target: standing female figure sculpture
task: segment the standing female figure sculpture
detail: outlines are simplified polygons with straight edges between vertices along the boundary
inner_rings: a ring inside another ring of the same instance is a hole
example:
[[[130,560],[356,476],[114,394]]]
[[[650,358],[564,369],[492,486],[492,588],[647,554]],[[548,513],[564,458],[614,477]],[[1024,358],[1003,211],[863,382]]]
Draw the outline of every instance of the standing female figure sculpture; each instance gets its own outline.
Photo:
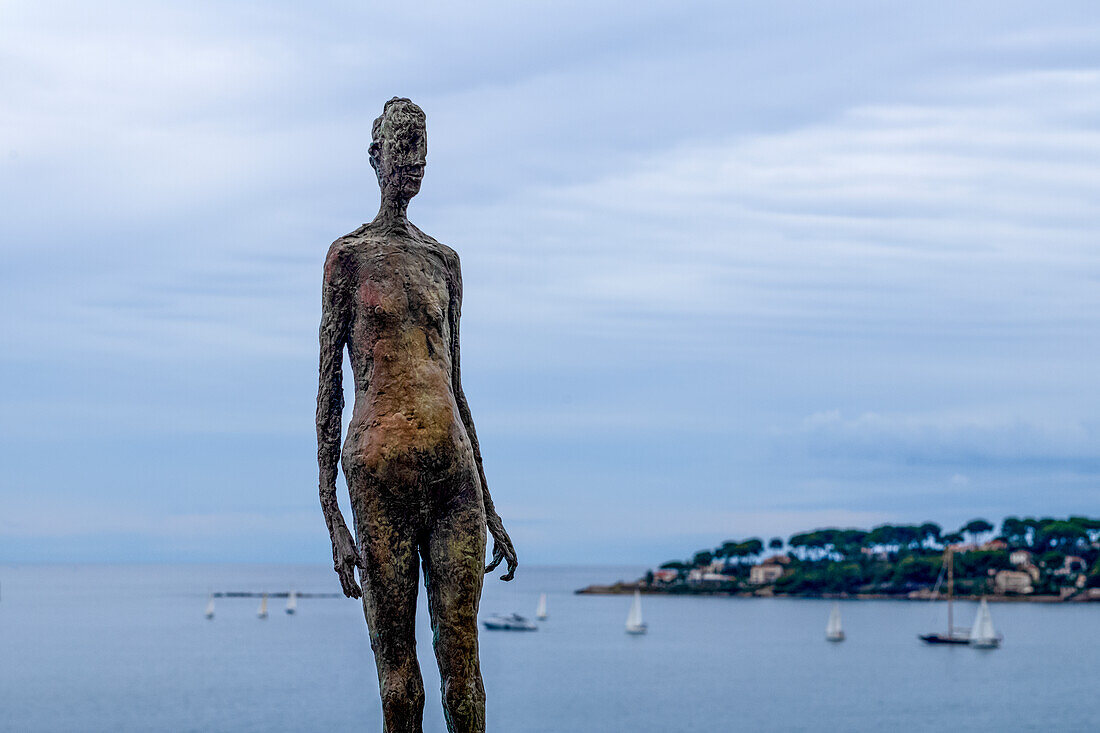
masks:
[[[484,690],[478,661],[477,614],[484,575],[506,560],[508,571],[501,579],[512,580],[517,564],[514,548],[495,510],[485,480],[480,449],[460,378],[459,331],[462,285],[458,255],[412,225],[406,217],[408,202],[419,192],[426,162],[426,132],[424,111],[407,99],[393,98],[373,125],[369,157],[381,187],[381,207],[374,220],[331,244],[324,266],[317,424],[320,497],[333,548],[334,566],[347,597],[361,597],[379,677],[385,732],[420,733],[425,695],[416,655],[414,628],[420,562],[423,568],[448,730],[461,733],[485,731]],[[354,376],[355,402],[341,457],[342,363],[346,346]],[[351,498],[357,540],[353,540],[338,506],[335,484],[341,462]],[[494,539],[493,560],[485,567],[486,526]],[[360,570],[361,590],[356,581],[355,568]]]

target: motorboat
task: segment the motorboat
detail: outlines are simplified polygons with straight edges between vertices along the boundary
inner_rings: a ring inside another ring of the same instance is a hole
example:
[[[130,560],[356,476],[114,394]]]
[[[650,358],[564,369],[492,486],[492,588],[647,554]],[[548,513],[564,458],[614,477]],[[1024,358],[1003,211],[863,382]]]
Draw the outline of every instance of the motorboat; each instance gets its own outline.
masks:
[[[535,631],[538,629],[537,625],[520,615],[515,613],[510,614],[495,614],[482,622],[486,630],[515,631]]]

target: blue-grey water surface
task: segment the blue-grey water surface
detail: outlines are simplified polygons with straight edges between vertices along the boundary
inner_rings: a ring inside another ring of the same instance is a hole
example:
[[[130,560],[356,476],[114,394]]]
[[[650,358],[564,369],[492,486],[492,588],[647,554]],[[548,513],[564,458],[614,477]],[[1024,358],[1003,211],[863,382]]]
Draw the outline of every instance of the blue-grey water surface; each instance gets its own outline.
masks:
[[[548,593],[550,619],[535,633],[481,632],[481,654],[489,730],[495,733],[785,731],[1016,731],[1095,730],[1100,726],[1100,605],[995,604],[992,613],[1006,644],[996,651],[922,646],[915,635],[936,626],[937,610],[930,603],[871,601],[841,603],[848,641],[832,645],[823,639],[829,601],[646,596],[643,609],[651,632],[642,638],[623,633],[629,597],[575,596],[572,590],[590,583],[637,577],[640,568],[522,568],[514,584],[487,579],[481,614],[517,611],[532,616],[539,592]],[[314,566],[190,566],[0,566],[0,731],[380,731],[381,724],[376,677],[360,604],[348,599],[302,599],[296,616],[285,615],[281,598],[271,601],[269,619],[257,620],[255,599],[220,599],[212,622],[202,616],[209,591],[334,591],[338,586],[330,568]],[[445,732],[422,593],[418,637],[427,693],[424,731]],[[960,603],[960,623],[969,623],[974,607]]]

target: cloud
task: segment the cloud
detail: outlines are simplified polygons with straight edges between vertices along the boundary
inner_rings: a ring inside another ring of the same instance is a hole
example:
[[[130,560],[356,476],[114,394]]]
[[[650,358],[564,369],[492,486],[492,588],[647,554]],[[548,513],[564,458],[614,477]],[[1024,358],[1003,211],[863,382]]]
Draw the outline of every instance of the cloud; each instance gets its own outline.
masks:
[[[1090,318],[1098,306],[1090,238],[1100,219],[1091,191],[1100,184],[1100,135],[1086,120],[1100,112],[1100,71],[1068,70],[974,79],[936,102],[856,107],[832,120],[782,133],[680,145],[654,154],[613,176],[539,191],[526,190],[469,221],[529,218],[519,229],[538,232],[566,228],[558,238],[531,246],[526,263],[542,279],[524,292],[536,303],[524,309],[493,309],[498,317],[526,318],[539,312],[588,325],[649,325],[637,316],[659,312],[678,325],[687,318],[726,318],[833,332],[839,328],[869,330],[928,321],[943,329],[1058,327],[1066,317]],[[510,248],[508,238],[496,237],[489,244]]]
[[[924,511],[933,492],[944,508],[1029,500],[1040,483],[1049,502],[1080,503],[1095,486],[1100,261],[1095,253],[1100,175],[1100,57],[1086,39],[1095,22],[1086,3],[1035,10],[996,3],[907,8],[850,3],[744,12],[718,4],[484,4],[425,13],[413,6],[191,4],[170,8],[128,1],[96,4],[8,3],[1,28],[0,194],[6,205],[0,228],[0,300],[3,518],[49,465],[52,493],[88,500],[86,518],[59,520],[59,530],[84,538],[81,522],[124,537],[147,530],[233,543],[233,521],[276,537],[314,512],[311,424],[320,262],[329,242],[372,216],[377,194],[364,153],[370,123],[387,97],[407,93],[429,112],[429,170],[412,219],[462,253],[465,282],[463,368],[500,507],[553,558],[633,508],[635,531],[624,525],[605,555],[645,559],[629,532],[669,535],[754,521],[781,534],[817,524]],[[58,537],[32,521],[21,536]],[[211,496],[230,476],[249,478]]]
[[[810,449],[821,453],[869,458],[891,458],[904,461],[939,462],[991,461],[1006,462],[1051,461],[1097,461],[1100,457],[1100,432],[1095,424],[1059,421],[1039,422],[1034,419],[999,413],[950,412],[915,414],[882,414],[870,412],[847,418],[838,410],[814,413],[803,419],[799,428],[784,435],[805,441]],[[964,474],[954,474],[951,479],[952,484],[965,485],[970,481]]]

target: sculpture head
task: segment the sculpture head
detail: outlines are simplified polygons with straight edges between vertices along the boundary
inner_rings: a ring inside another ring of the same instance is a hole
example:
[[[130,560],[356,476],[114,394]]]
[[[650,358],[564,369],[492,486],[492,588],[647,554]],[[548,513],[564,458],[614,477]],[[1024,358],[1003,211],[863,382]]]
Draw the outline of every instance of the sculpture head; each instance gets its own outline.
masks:
[[[405,204],[419,192],[424,173],[427,152],[425,115],[422,109],[408,99],[395,97],[386,102],[382,115],[375,120],[372,127],[372,140],[369,150],[371,164],[376,172],[384,201],[389,200]]]

